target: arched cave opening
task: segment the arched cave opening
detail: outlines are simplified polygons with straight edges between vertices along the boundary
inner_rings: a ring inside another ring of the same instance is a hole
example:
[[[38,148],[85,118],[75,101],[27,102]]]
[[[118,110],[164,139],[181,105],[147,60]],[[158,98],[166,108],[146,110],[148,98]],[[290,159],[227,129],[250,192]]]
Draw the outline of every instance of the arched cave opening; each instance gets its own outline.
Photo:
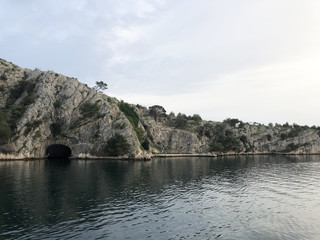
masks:
[[[53,145],[49,145],[46,150],[46,154],[47,158],[51,159],[56,158],[69,158],[71,155],[71,150],[68,146],[61,144],[51,144]]]

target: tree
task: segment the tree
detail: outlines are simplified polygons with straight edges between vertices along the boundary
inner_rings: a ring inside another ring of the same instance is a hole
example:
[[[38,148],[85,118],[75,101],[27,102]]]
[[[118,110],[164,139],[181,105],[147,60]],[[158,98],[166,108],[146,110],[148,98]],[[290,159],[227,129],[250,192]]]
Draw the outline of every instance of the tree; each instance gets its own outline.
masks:
[[[96,85],[92,88],[94,89],[98,91],[98,92],[102,92],[104,90],[108,89],[107,85],[108,84],[103,82],[103,81],[96,81]]]
[[[198,114],[194,114],[191,119],[198,122],[201,122],[202,120],[201,116]]]
[[[186,129],[188,120],[187,121],[187,116],[184,114],[178,113],[178,114],[175,120],[175,127],[179,129]]]
[[[130,151],[130,146],[125,137],[117,133],[107,141],[107,145],[105,146],[103,150],[105,154],[106,154],[109,156],[121,156],[129,153]]]
[[[149,107],[149,109],[150,115],[154,117],[155,121],[158,121],[159,119],[159,118],[167,116],[166,115],[166,109],[165,111],[164,107],[157,105],[156,105]]]

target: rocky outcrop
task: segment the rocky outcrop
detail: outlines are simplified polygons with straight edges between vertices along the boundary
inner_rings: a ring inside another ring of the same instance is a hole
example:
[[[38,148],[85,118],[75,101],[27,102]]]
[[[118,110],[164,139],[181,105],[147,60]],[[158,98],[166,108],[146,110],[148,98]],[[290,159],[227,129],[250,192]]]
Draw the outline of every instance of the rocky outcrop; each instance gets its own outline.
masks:
[[[2,115],[7,114],[10,123],[14,122],[15,126],[11,127],[11,136],[8,143],[2,145],[2,152],[10,155],[6,157],[17,158],[22,158],[45,157],[47,147],[52,144],[64,144],[71,147],[73,157],[94,156],[104,155],[102,151],[108,139],[116,133],[123,135],[127,140],[130,146],[130,153],[127,157],[145,157],[146,153],[141,150],[139,141],[131,125],[125,115],[121,112],[117,106],[118,101],[94,90],[90,88],[85,84],[79,83],[77,79],[64,76],[56,73],[48,72],[32,71],[27,69],[23,69],[2,60],[0,63],[0,74],[2,77],[0,84],[2,90],[0,106],[1,106]],[[13,92],[22,85],[34,87],[28,91],[23,89],[20,94]],[[16,108],[23,112],[18,119],[12,119],[16,117],[14,110]],[[26,101],[32,95],[34,96],[29,105]],[[88,109],[84,108],[86,105]]]
[[[77,79],[68,77],[52,72],[24,69],[0,59],[0,158],[41,158],[46,156],[48,147],[55,144],[60,144],[70,147],[73,157],[103,157],[110,156],[110,147],[122,143],[115,143],[117,136],[123,136],[128,145],[128,149],[125,153],[119,152],[127,158],[149,158],[153,153],[174,154],[216,154],[245,153],[249,154],[264,153],[299,154],[320,154],[320,145],[319,128],[284,124],[286,125],[267,126],[259,124],[244,123],[236,119],[228,119],[222,122],[203,121],[199,115],[187,116],[180,114],[176,116],[172,113],[168,115],[163,107],[156,105],[148,109],[139,105],[131,105],[101,93],[81,83]]]

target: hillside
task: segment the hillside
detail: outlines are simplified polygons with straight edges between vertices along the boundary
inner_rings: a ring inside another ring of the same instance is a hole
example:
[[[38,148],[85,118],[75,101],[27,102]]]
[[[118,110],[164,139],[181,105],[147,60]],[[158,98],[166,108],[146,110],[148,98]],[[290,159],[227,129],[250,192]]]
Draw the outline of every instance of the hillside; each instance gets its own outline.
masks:
[[[199,154],[208,155],[231,154],[255,154],[266,153],[289,154],[320,154],[320,131],[318,127],[311,127],[285,124],[267,125],[245,123],[236,119],[227,119],[223,122],[203,121],[199,115],[187,116],[180,113],[176,115],[172,113],[168,114],[164,108],[156,105],[149,108],[138,105],[129,104],[101,93],[81,83],[77,79],[68,77],[52,72],[46,72],[21,68],[4,60],[0,60],[0,158],[20,159],[29,158],[42,158],[54,153],[52,146],[69,148],[71,156],[80,158],[91,157],[102,157],[149,158],[154,154]]]

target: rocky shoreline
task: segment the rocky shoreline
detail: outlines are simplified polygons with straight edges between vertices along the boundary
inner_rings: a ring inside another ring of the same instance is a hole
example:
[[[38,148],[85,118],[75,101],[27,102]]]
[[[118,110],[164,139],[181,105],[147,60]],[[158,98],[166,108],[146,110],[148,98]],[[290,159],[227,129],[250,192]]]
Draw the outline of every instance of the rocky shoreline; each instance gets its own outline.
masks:
[[[135,158],[131,158],[126,156],[110,157],[111,156],[105,157],[99,157],[88,155],[89,156],[74,157],[70,157],[66,159],[73,160],[110,160],[117,161],[115,160],[124,161],[150,161],[154,159],[161,158],[190,158],[195,157],[200,158],[204,157],[205,158],[211,157],[212,158],[216,158],[228,156],[259,156],[263,155],[270,156],[274,155],[287,156],[303,156],[316,155],[320,155],[320,153],[221,153],[217,154],[213,153],[203,154],[186,154],[180,153],[182,154],[153,154],[148,156]],[[17,160],[45,160],[48,158],[44,157],[22,156],[10,155],[4,154],[0,154],[0,161]]]

